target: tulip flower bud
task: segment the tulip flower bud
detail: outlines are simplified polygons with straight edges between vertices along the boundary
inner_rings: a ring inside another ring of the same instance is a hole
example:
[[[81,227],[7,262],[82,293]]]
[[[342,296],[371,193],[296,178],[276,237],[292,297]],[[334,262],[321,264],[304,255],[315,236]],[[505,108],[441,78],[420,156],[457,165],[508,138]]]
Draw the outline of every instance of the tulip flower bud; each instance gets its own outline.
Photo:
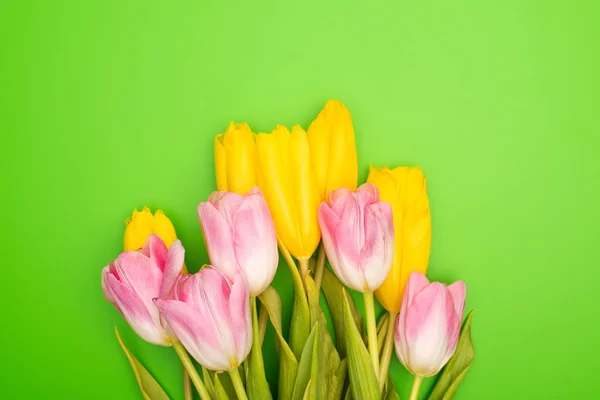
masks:
[[[418,271],[424,274],[427,270],[431,244],[431,220],[428,196],[426,190],[426,181],[422,170],[417,167],[398,167],[391,170],[386,167],[382,168],[371,166],[367,181],[378,188],[382,200],[391,204],[393,211],[393,217],[395,234],[394,254],[391,268],[387,278],[375,294],[382,306],[392,312],[399,312],[404,288],[409,277],[413,271]]]
[[[140,251],[126,251],[102,270],[102,288],[105,298],[115,306],[136,333],[145,340],[156,345],[171,346],[171,340],[165,328],[161,322],[158,310],[152,301],[155,297],[168,296],[178,278],[184,262],[184,249],[179,241],[175,241],[168,250],[163,241],[156,235],[151,234]]]
[[[238,272],[232,281],[223,273],[209,266],[202,269],[197,274],[181,276],[174,289],[172,298],[163,298],[153,300],[179,340],[192,356],[204,367],[216,371],[231,371],[240,365],[248,355],[252,344],[252,327],[248,292],[244,277]]]
[[[307,136],[303,129],[298,125],[293,127],[291,133],[285,126],[278,126],[271,134],[261,133],[257,134],[256,143],[260,171],[258,179],[260,189],[264,195],[272,215],[277,233],[286,247],[293,256],[299,259],[308,259],[314,252],[320,241],[320,233],[317,218],[317,210],[320,200],[317,185],[310,162],[310,153]]]
[[[373,291],[379,287],[385,279],[389,271],[392,260],[394,235],[392,216],[392,208],[388,203],[379,201],[379,195],[376,187],[369,184],[363,184],[354,192],[341,188],[330,193],[329,203],[321,203],[318,212],[323,241],[328,259],[337,276],[346,286],[361,292]]]
[[[198,214],[208,252],[212,265],[232,279],[238,271],[242,272],[247,281],[249,290],[251,296],[258,296],[269,286],[273,279],[278,265],[278,259],[277,240],[271,215],[264,198],[260,191],[255,187],[244,196],[230,192],[213,192],[210,196],[208,202],[202,202],[198,207]]]
[[[153,216],[149,208],[145,206],[140,212],[134,210],[133,215],[126,220],[126,228],[124,236],[124,251],[133,251],[142,248],[150,235],[154,234],[158,235],[168,249],[177,238],[176,233],[172,223],[162,210],[157,210]]]
[[[312,166],[317,182],[320,196],[322,201],[327,201],[330,192],[338,188],[346,188],[350,190],[356,190],[358,177],[358,166],[354,130],[350,113],[342,103],[336,100],[330,100],[312,123],[307,130]]]
[[[412,374],[423,378],[435,375],[448,361],[455,351],[458,342],[465,303],[466,289],[465,283],[459,280],[448,286],[438,282],[431,283],[421,272],[412,272],[403,295],[402,307],[395,326],[394,338],[396,353],[400,361]]]
[[[253,188],[256,184],[256,150],[254,134],[246,123],[238,124],[231,122],[227,130],[224,134],[217,135],[214,141],[214,151],[217,186],[219,191],[226,191],[244,194]]]

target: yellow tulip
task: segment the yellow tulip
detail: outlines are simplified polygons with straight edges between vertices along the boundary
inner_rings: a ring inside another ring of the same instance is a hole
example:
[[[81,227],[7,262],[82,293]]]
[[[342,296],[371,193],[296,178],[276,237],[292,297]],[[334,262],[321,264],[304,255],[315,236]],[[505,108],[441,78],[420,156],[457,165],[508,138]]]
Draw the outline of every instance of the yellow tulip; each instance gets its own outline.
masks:
[[[231,122],[226,132],[215,137],[214,144],[214,151],[217,186],[219,191],[227,191],[245,194],[256,185],[256,156],[255,135],[250,129],[247,123],[236,124]]]
[[[356,190],[358,177],[358,165],[354,131],[351,114],[343,104],[336,100],[330,100],[309,127],[307,132],[310,149],[312,166],[317,182],[321,200],[327,201],[330,191],[342,187],[352,190]]]
[[[134,210],[132,216],[126,219],[126,227],[124,237],[124,251],[134,251],[143,247],[146,240],[151,234],[155,234],[160,237],[168,249],[174,241],[177,240],[176,232],[172,223],[162,210],[157,210],[153,215],[148,207],[145,206],[141,211]],[[182,273],[187,273],[187,269],[184,264]]]
[[[278,236],[290,253],[300,260],[306,260],[313,254],[320,240],[320,233],[317,216],[317,211],[320,201],[317,185],[310,162],[310,151],[306,132],[298,125],[293,127],[291,133],[285,126],[278,126],[271,134],[259,133],[256,138],[256,144],[259,167],[258,183],[270,209],[275,225]]]
[[[395,236],[394,257],[388,277],[375,293],[380,303],[390,312],[400,312],[404,288],[410,275],[414,270],[425,274],[427,270],[431,244],[431,220],[429,202],[426,190],[426,180],[422,170],[417,167],[398,167],[391,170],[386,167],[382,168],[371,166],[367,182],[373,184],[378,188],[381,200],[388,202],[392,205]]]

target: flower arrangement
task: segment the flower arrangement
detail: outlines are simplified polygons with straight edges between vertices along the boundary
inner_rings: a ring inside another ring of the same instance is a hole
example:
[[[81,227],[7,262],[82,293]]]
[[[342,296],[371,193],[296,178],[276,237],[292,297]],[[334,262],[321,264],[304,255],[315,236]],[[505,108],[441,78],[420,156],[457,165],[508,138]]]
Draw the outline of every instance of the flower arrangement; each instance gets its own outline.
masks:
[[[393,352],[414,378],[409,400],[417,400],[423,378],[440,374],[428,400],[452,399],[475,357],[470,334],[471,311],[461,331],[467,286],[461,280],[448,285],[426,279],[431,242],[431,218],[424,174],[420,167],[371,167],[367,182],[358,187],[358,166],[353,125],[349,111],[339,101],[329,101],[305,132],[300,126],[278,126],[270,133],[253,133],[247,124],[231,124],[225,133],[215,136],[214,145],[217,189],[196,209],[211,263],[190,275],[184,262],[185,251],[171,222],[161,210],[153,213],[146,208],[127,219],[123,253],[102,270],[102,289],[107,300],[113,304],[140,337],[150,343],[174,348],[184,367],[184,398],[193,399],[192,383],[202,400],[217,399],[396,399],[400,398],[387,372]],[[271,284],[279,263],[280,252],[293,276],[294,303],[288,337],[283,336],[281,300]],[[280,368],[277,393],[271,390],[265,376],[262,349],[265,331],[269,322],[274,327]],[[144,398],[154,400],[169,399],[159,384],[129,351],[117,332],[117,336],[132,366]],[[336,335],[330,336],[319,298],[323,291]],[[362,293],[366,315],[360,314],[346,288]],[[377,320],[375,313],[375,297],[387,311]]]

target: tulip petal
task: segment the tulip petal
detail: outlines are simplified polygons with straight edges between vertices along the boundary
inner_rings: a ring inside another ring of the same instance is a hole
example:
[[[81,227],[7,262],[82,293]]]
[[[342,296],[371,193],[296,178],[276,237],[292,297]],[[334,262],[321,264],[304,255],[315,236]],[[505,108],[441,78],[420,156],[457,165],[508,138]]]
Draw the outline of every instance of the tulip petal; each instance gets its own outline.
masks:
[[[144,255],[153,260],[161,271],[163,271],[167,257],[167,247],[159,236],[155,234],[150,234],[146,240],[143,247],[141,251]]]
[[[359,196],[360,202],[362,204],[368,204],[378,202],[380,201],[378,188],[372,184],[368,183],[363,183],[356,191],[357,196]]]
[[[361,211],[357,206],[356,201],[353,197],[352,200],[346,202],[343,218],[337,226],[334,233],[334,240],[336,248],[336,253],[338,261],[338,270],[335,272],[342,281],[346,280],[344,283],[355,290],[362,292],[368,289],[364,277],[363,272],[360,266],[360,250],[362,246],[361,240],[364,235]]]
[[[225,157],[227,176],[227,191],[243,194],[256,185],[256,151],[254,135],[247,123],[235,124],[231,122],[223,137],[223,143],[227,156]]]
[[[325,202],[322,202],[319,207],[318,212],[318,218],[326,253],[330,263],[334,269],[336,271],[336,275],[341,276],[337,272],[339,268],[339,261],[337,257],[336,245],[334,240],[334,233],[340,221],[340,219],[329,207]]]
[[[263,292],[270,284],[274,277],[278,262],[277,241],[275,231],[269,210],[262,195],[259,193],[246,196],[241,203],[233,219],[233,245],[235,257],[247,280],[251,296],[255,297]]]
[[[392,262],[394,243],[394,233],[391,225],[392,215],[391,207],[388,203],[380,202],[367,205],[364,210],[365,240],[360,252],[360,265],[364,275],[367,284],[370,291],[376,290],[385,280],[389,272]]]
[[[403,301],[403,308],[410,306],[414,300],[415,296],[424,289],[429,286],[430,282],[424,274],[417,271],[414,271],[410,276],[405,289]]]
[[[213,326],[210,320],[196,309],[189,305],[183,302],[175,300],[155,299],[155,303],[158,308],[179,340],[193,357],[202,365],[212,370],[227,370],[230,368],[228,359],[226,354],[220,351],[220,345],[216,339],[213,330]]]
[[[198,214],[200,221],[209,257],[214,267],[226,273],[229,277],[233,277],[238,268],[233,249],[233,240],[231,227],[226,219],[211,203],[203,202],[198,207]]]
[[[229,312],[231,317],[232,327],[235,343],[238,364],[244,361],[249,354],[252,344],[252,325],[249,301],[249,295],[245,280],[241,273],[238,272],[235,277],[231,289],[229,300]]]
[[[448,353],[449,341],[448,332],[450,328],[449,324],[448,311],[454,314],[454,310],[448,307],[449,294],[443,284],[434,282],[417,294],[413,302],[407,309],[405,324],[405,334],[408,345],[408,362],[413,373],[423,377],[432,376],[440,370],[449,358]]]
[[[176,240],[170,247],[165,264],[159,297],[164,298],[168,297],[168,296],[175,284],[180,274],[184,263],[185,251],[180,241]]]
[[[158,296],[162,280],[162,273],[155,262],[141,253],[136,251],[128,251],[120,254],[117,259],[111,263],[110,268],[122,284],[130,289],[146,304],[146,308],[150,310],[156,309],[152,305],[152,299]],[[157,312],[155,316],[155,322],[159,323]]]
[[[219,212],[221,214],[225,217],[231,227],[233,223],[234,216],[239,206],[242,202],[245,197],[240,194],[232,192],[212,192],[209,197],[208,202],[212,204]]]
[[[455,311],[458,317],[462,320],[464,310],[466,294],[466,286],[464,282],[459,280],[455,282],[448,286],[448,290],[452,298],[454,307],[455,307]]]
[[[227,157],[225,149],[223,145],[223,134],[220,134],[215,137],[214,142],[214,156],[216,179],[217,189],[220,191],[227,191]]]
[[[158,311],[150,302],[151,309],[148,308],[148,303],[143,301],[133,290],[119,281],[116,276],[109,271],[109,267],[105,267],[102,272],[102,288],[106,298],[115,306],[136,333],[145,340],[156,345],[169,346],[169,340],[159,324]]]

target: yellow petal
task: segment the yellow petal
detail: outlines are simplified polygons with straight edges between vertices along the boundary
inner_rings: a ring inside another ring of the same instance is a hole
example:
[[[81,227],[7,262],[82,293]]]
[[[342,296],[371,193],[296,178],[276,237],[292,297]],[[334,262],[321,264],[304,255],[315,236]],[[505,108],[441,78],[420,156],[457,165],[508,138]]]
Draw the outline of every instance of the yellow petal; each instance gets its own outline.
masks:
[[[315,179],[309,162],[309,150],[306,134],[299,126],[293,128],[293,134],[284,126],[278,126],[271,134],[259,133],[256,138],[256,142],[260,174],[259,182],[261,190],[268,204],[279,236],[292,255],[298,258],[310,257],[318,244],[320,237],[316,214],[319,200]]]
[[[154,216],[146,206],[139,212],[135,209],[132,216],[126,220],[126,227],[124,237],[124,251],[130,251],[137,250],[143,247],[146,240],[150,234],[155,234],[159,236],[168,248],[177,238],[175,230],[171,222],[161,210],[158,210]]]
[[[226,156],[225,155],[227,189],[228,191],[245,194],[256,185],[256,151],[254,135],[246,123],[238,124],[231,123],[228,129],[223,136],[222,142],[225,150]],[[215,159],[218,153],[215,150]]]
[[[381,304],[389,311],[399,312],[404,289],[409,276],[414,271],[426,273],[429,259],[431,242],[431,222],[429,202],[426,190],[426,181],[422,170],[417,167],[398,167],[392,170],[372,166],[367,181],[377,186],[382,201],[387,201],[392,205],[395,231],[395,243],[394,256],[390,273],[382,285],[375,293]]]
[[[311,160],[321,199],[326,201],[330,191],[343,187],[353,190],[357,188],[358,168],[354,130],[350,113],[342,103],[336,100],[330,100],[309,127],[307,133],[310,146]]]

